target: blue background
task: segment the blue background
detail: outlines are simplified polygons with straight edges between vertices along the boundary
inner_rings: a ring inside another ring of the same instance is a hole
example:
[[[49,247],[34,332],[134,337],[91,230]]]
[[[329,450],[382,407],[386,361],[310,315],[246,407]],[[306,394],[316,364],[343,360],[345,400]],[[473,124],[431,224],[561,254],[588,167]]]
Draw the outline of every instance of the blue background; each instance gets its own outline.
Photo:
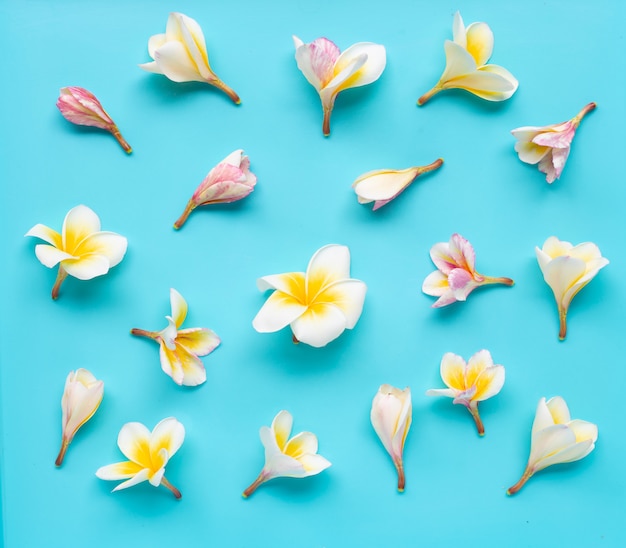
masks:
[[[624,386],[624,293],[625,119],[624,3],[617,0],[575,1],[340,2],[332,1],[55,1],[0,1],[3,59],[1,161],[3,259],[1,332],[2,506],[5,547],[147,545],[313,547],[405,545],[523,546],[578,545],[624,546],[625,475]],[[260,275],[305,269],[313,251],[331,242],[350,246],[353,276],[369,284],[359,325],[322,350],[292,344],[289,329],[269,335],[255,332],[250,322],[266,298],[254,285]],[[43,267],[34,256],[35,240],[22,237],[37,222],[59,230],[66,211],[82,202],[98,212],[104,229],[124,234],[130,242],[126,259],[105,277],[83,282],[68,278],[56,303],[49,296],[56,272]],[[414,101],[436,83],[444,67],[443,41],[451,37],[452,15],[459,8],[466,23],[486,20],[496,36],[492,62],[508,68],[521,82],[512,100],[493,105],[461,92],[443,92],[419,109]],[[307,42],[324,35],[343,49],[358,41],[385,44],[389,63],[379,82],[338,96],[329,139],[322,137],[319,97],[295,66],[292,33]],[[187,427],[186,443],[168,465],[167,476],[184,494],[178,503],[165,488],[146,484],[110,495],[115,484],[96,479],[96,468],[122,459],[115,440],[123,423],[137,420],[150,427],[173,414]],[[574,417],[596,422],[600,433],[596,450],[585,460],[539,472],[515,498],[504,494],[524,470],[537,400],[555,395],[564,396]],[[136,64],[148,61],[147,38],[164,30],[169,11],[185,12],[203,26],[212,67],[243,99],[237,108],[220,92],[202,84],[177,84],[140,70]],[[207,383],[195,389],[177,387],[160,369],[157,344],[130,336],[130,328],[163,329],[169,309],[169,287],[177,288],[191,305],[186,325],[211,327],[224,344],[206,359]],[[271,481],[246,501],[240,495],[264,465],[258,430],[282,408],[294,414],[294,432],[313,430],[333,467],[312,479]],[[567,341],[558,342],[556,305],[536,263],[534,248],[551,235],[577,243],[593,240],[611,262],[572,302]],[[476,290],[467,301],[441,310],[430,309],[433,299],[421,293],[422,280],[433,270],[428,249],[458,231],[474,244],[480,273],[514,278],[517,285]],[[507,369],[503,392],[481,406],[487,436],[479,440],[469,413],[449,400],[425,397],[425,389],[443,386],[438,365],[447,350],[469,357],[484,347]],[[549,186],[538,169],[517,160],[511,128],[556,123],[572,117],[590,100],[599,105],[581,124],[561,180]],[[232,206],[197,210],[179,233],[171,225],[209,169],[237,147],[249,154],[259,185],[248,199]],[[395,492],[395,470],[369,423],[370,401],[381,383],[412,387],[415,419],[405,447],[406,493]],[[60,401],[67,372],[84,366],[106,382],[101,409],[74,439],[61,470],[53,467],[62,434]],[[443,169],[420,179],[399,198],[376,213],[358,204],[350,185],[357,176],[372,169],[426,164],[443,156]],[[69,125],[54,107],[60,86],[82,85],[96,94],[135,150],[128,158],[108,133]]]

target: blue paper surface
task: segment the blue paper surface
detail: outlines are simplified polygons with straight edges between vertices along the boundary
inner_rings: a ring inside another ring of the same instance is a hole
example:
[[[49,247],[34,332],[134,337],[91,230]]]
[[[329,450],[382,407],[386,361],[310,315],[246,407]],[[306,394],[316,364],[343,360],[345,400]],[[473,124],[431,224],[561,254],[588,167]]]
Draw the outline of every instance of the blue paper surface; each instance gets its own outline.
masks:
[[[0,8],[4,40],[1,151],[3,261],[0,363],[2,436],[1,475],[4,546],[284,546],[556,546],[623,546],[625,497],[623,388],[626,384],[623,328],[625,261],[624,235],[626,122],[623,3],[616,0],[579,1],[337,2],[252,2],[3,1]],[[369,285],[363,314],[356,328],[322,349],[292,344],[289,329],[273,334],[257,334],[250,323],[267,297],[255,288],[258,276],[305,269],[312,253],[329,242],[350,246],[353,276]],[[56,272],[41,265],[34,256],[35,239],[22,237],[37,222],[59,230],[67,210],[82,203],[98,213],[103,227],[128,237],[128,256],[106,276],[86,282],[68,278],[56,303],[49,298]],[[492,62],[508,68],[520,81],[519,91],[506,103],[490,104],[460,91],[443,92],[419,109],[415,100],[436,83],[444,67],[443,41],[451,38],[452,16],[458,8],[466,22],[487,21],[496,36]],[[389,61],[378,83],[342,93],[336,101],[330,138],[322,137],[320,99],[295,65],[292,33],[307,42],[324,35],[343,49],[358,41],[384,43]],[[115,483],[95,478],[97,467],[124,459],[115,442],[122,424],[139,420],[150,428],[167,415],[185,424],[187,440],[167,466],[167,478],[184,493],[180,503],[165,489],[145,484],[111,495]],[[528,456],[531,424],[539,397],[564,396],[574,416],[599,425],[597,449],[583,461],[542,471],[514,498],[504,493],[521,476]],[[220,91],[199,83],[177,84],[136,67],[148,61],[147,38],[164,31],[169,11],[184,12],[202,25],[213,70],[243,98],[238,108]],[[157,344],[130,336],[131,327],[161,330],[169,313],[169,287],[175,287],[190,303],[186,326],[210,327],[224,343],[204,360],[207,384],[191,389],[177,386],[160,369]],[[258,430],[283,408],[294,414],[294,432],[313,431],[332,467],[315,478],[271,481],[246,501],[240,494],[264,466]],[[570,309],[568,340],[559,343],[556,305],[536,263],[534,248],[551,235],[573,242],[593,241],[611,262],[575,299]],[[448,240],[457,231],[474,244],[480,273],[514,278],[516,286],[478,289],[465,302],[435,311],[420,284],[434,268],[427,253],[434,243]],[[438,364],[448,350],[468,358],[484,347],[507,369],[503,392],[480,406],[487,434],[480,440],[468,412],[447,399],[426,398],[425,389],[443,387]],[[599,107],[582,122],[561,179],[550,186],[538,169],[518,160],[510,129],[566,121],[592,100]],[[171,228],[197,185],[215,164],[238,147],[248,153],[259,184],[240,204],[196,210],[180,232]],[[396,492],[394,467],[369,423],[370,402],[382,382],[412,389],[414,422],[405,447],[406,492]],[[67,372],[84,366],[106,382],[100,411],[76,435],[61,470],[53,465],[61,440],[61,397]],[[442,169],[417,180],[404,194],[377,212],[358,204],[350,183],[367,170],[429,164],[440,156],[446,161]],[[72,126],[55,108],[59,87],[84,86],[99,98],[135,151],[128,157],[107,132]]]

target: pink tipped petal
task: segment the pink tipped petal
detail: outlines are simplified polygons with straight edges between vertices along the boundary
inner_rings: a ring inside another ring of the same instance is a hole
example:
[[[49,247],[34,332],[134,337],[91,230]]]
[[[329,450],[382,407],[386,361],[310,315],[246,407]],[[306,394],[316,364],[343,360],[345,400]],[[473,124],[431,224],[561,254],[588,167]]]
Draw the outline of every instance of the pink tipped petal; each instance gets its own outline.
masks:
[[[309,44],[305,44],[298,38],[294,36],[294,44],[296,48],[296,59],[297,65],[307,80],[318,92],[332,79],[334,74],[333,69],[336,61],[340,54],[339,48],[332,42],[324,38],[320,38]]]
[[[536,144],[542,146],[553,148],[569,148],[575,134],[576,126],[571,122],[565,122],[567,123],[557,126],[549,126],[546,128],[551,130],[538,133],[532,140]]]
[[[450,287],[455,293],[458,300],[464,300],[469,292],[474,288],[469,286],[473,283],[473,278],[471,274],[462,268],[453,269],[448,276],[448,282]]]
[[[455,247],[455,253],[457,257],[454,256],[449,242],[440,242],[434,245],[433,245],[430,251],[430,255],[431,259],[440,272],[447,276],[452,270],[461,266],[457,261],[458,255]]]
[[[454,303],[458,301],[453,292],[450,290],[442,295],[432,306],[432,308],[440,308]]]
[[[275,291],[266,301],[255,317],[252,323],[253,327],[259,332],[266,333],[278,331],[293,322],[307,311],[307,307],[299,302],[291,296],[280,291]]]
[[[291,325],[294,334],[297,340],[315,347],[323,347],[337,338],[346,328],[346,318],[342,311],[338,307],[331,304],[317,304],[308,308],[305,313],[294,320]]]

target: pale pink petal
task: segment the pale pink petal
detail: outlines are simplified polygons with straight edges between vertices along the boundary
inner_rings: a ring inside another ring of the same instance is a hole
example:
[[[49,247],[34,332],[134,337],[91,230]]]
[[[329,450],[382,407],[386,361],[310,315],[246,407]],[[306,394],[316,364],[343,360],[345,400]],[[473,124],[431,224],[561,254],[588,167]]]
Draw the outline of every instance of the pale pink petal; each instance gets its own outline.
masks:
[[[457,233],[452,235],[449,244],[449,248],[451,256],[460,269],[461,268],[471,273],[474,273],[475,263],[475,252],[470,242]]]
[[[557,126],[549,126],[550,130],[549,131],[541,132],[533,138],[533,142],[539,145],[554,148],[569,148],[577,127],[571,122],[567,122]]]
[[[469,272],[461,268],[453,269],[448,276],[448,282],[450,287],[454,292],[458,300],[465,300],[470,291],[474,289],[471,285],[473,281],[473,278]]]
[[[431,259],[440,272],[447,276],[453,269],[461,266],[454,257],[452,253],[450,243],[448,242],[440,242],[434,245],[433,245],[430,251],[430,255]]]
[[[438,308],[446,306],[457,302],[457,299],[454,293],[450,290],[442,295],[432,306],[432,308]]]
[[[553,164],[553,149],[549,149],[549,151],[542,159],[539,163],[538,167],[541,172],[546,174],[546,181],[549,183],[553,183],[557,177],[555,168]]]
[[[340,54],[339,48],[332,42],[324,38],[320,38],[309,44],[304,44],[298,37],[293,36],[294,43],[296,50],[296,57],[297,65],[309,83],[314,86],[318,92],[332,79],[334,74],[333,70],[335,62]]]

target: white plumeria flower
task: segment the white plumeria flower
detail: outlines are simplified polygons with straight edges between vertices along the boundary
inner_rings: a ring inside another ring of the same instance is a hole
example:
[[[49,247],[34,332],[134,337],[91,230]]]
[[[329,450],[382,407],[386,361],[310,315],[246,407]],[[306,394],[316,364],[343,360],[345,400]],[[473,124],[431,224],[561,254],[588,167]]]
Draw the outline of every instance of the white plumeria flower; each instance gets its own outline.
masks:
[[[206,371],[202,362],[198,356],[205,356],[211,353],[221,342],[216,333],[207,328],[193,328],[179,329],[186,317],[188,308],[187,303],[180,293],[173,288],[170,288],[171,316],[166,316],[169,326],[158,332],[152,332],[136,328],[131,329],[131,334],[149,338],[159,343],[160,347],[160,359],[162,370],[168,375],[179,385],[196,386],[206,381]]]
[[[318,449],[318,439],[312,432],[301,432],[290,439],[293,421],[292,415],[288,411],[282,410],[277,414],[272,423],[271,427],[262,426],[260,430],[260,438],[265,450],[265,465],[257,478],[243,493],[244,498],[248,497],[262,484],[274,478],[281,477],[302,478],[318,474],[332,465],[329,461],[317,453]]]
[[[494,41],[493,34],[488,25],[482,22],[471,24],[466,28],[459,12],[455,12],[453,26],[453,41],[446,40],[444,44],[446,59],[446,67],[438,83],[428,92],[420,97],[417,103],[421,106],[438,92],[447,89],[463,89],[483,99],[491,101],[502,101],[511,97],[518,88],[518,82],[509,71],[500,66],[487,63],[492,54]]]
[[[405,476],[403,462],[403,449],[412,420],[412,406],[410,390],[407,386],[403,391],[388,384],[382,384],[373,400],[370,416],[372,426],[392,459],[398,474],[398,491],[403,492],[405,487]]]
[[[61,403],[62,411],[62,444],[55,463],[57,467],[61,465],[68,447],[77,431],[94,415],[102,400],[104,391],[104,381],[98,380],[90,371],[81,368],[70,372],[67,377]]]
[[[573,246],[570,242],[558,240],[555,236],[551,236],[544,242],[542,250],[536,247],[536,256],[546,282],[552,290],[557,303],[560,325],[559,336],[560,340],[565,339],[567,331],[567,313],[573,297],[596,276],[600,269],[609,264],[608,260],[602,256],[598,247],[590,241]]]
[[[343,90],[366,85],[375,81],[381,76],[386,64],[386,51],[383,45],[367,42],[355,43],[343,52],[331,41],[325,38],[319,38],[308,44],[303,43],[298,37],[292,36],[296,50],[295,55],[298,67],[312,86],[318,91],[322,104],[324,116],[323,121],[323,132],[326,137],[330,134],[330,119],[336,97]]]
[[[262,277],[256,282],[260,291],[274,290],[253,321],[253,327],[260,333],[276,332],[290,324],[294,342],[303,342],[315,347],[322,347],[335,339],[346,329],[352,329],[356,324],[361,314],[367,288],[364,282],[350,278],[350,252],[346,246],[331,244],[320,248],[310,260],[306,273],[293,272]]]
[[[146,71],[164,75],[174,82],[186,82],[195,81],[209,83],[227,94],[236,105],[241,102],[239,96],[216,75],[211,68],[209,63],[205,40],[201,27],[195,20],[181,13],[170,13],[167,24],[165,33],[154,35],[149,39],[148,46],[150,56],[154,61],[138,65]]]
[[[582,459],[594,449],[598,436],[598,429],[595,424],[582,420],[571,420],[569,409],[563,398],[556,396],[546,402],[546,398],[541,398],[538,404],[532,428],[530,455],[526,469],[519,482],[507,490],[507,494],[511,495],[517,493],[534,473],[554,464],[567,463]]]
[[[404,191],[416,178],[424,173],[436,170],[443,164],[443,159],[437,159],[436,161],[426,166],[413,167],[401,170],[384,169],[371,171],[359,176],[352,186],[357,195],[358,203],[363,204],[374,202],[373,210],[376,210],[388,203]]]
[[[113,267],[120,263],[126,253],[127,245],[127,239],[119,234],[101,230],[100,220],[96,213],[86,206],[80,205],[71,209],[67,214],[64,220],[61,234],[42,224],[37,224],[24,235],[40,238],[48,243],[35,246],[35,253],[40,262],[49,268],[59,266],[57,278],[52,291],[52,298],[57,299],[60,287],[68,274],[81,280],[88,280],[105,274]]]
[[[126,480],[115,487],[113,491],[124,489],[145,481],[156,487],[163,485],[169,489],[178,500],[182,496],[179,490],[170,483],[164,476],[166,466],[169,460],[179,449],[184,441],[185,433],[184,426],[172,416],[159,422],[150,433],[146,426],[138,422],[126,423],[119,432],[117,443],[121,451],[129,460],[112,464],[99,468],[96,472],[97,477],[104,480]]]
[[[471,414],[474,419],[479,435],[483,437],[485,430],[478,409],[478,403],[494,396],[500,392],[505,380],[505,370],[502,365],[494,364],[490,352],[486,350],[481,350],[472,356],[467,363],[461,356],[448,352],[442,358],[440,369],[442,379],[449,388],[443,389],[430,389],[426,391],[426,395],[433,396],[445,396],[453,398],[453,403],[464,405]]]

